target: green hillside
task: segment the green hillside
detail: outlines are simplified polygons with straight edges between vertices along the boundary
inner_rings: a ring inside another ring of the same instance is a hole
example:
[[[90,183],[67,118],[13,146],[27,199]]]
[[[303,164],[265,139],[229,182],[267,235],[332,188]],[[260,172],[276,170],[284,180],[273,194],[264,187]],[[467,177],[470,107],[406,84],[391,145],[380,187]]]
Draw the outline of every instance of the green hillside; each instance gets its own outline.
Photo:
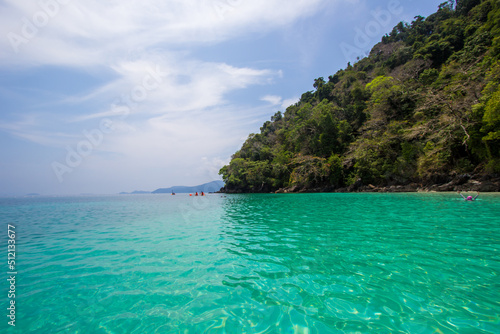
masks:
[[[314,90],[304,93],[299,102],[288,108],[285,113],[278,112],[260,128],[260,134],[251,134],[240,150],[233,155],[231,162],[220,170],[228,192],[308,191],[365,190],[394,186],[404,186],[408,189],[442,184],[459,185],[473,178],[497,179],[500,166],[500,0],[462,0],[457,3],[451,1],[441,4],[437,12],[425,18],[419,16],[411,23],[400,23],[372,49],[369,56],[325,79],[321,77],[314,80]]]

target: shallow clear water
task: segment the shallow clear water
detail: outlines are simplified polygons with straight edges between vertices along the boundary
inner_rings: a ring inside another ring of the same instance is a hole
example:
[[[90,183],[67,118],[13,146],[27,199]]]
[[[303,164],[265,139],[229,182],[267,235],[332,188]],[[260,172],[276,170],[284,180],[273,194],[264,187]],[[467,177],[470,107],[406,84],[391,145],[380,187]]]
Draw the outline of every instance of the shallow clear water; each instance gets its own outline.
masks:
[[[53,198],[0,199],[1,228],[0,239],[5,266],[0,270],[3,314],[0,331],[23,333],[477,333],[500,333],[500,194],[481,194],[480,200],[470,203],[459,199],[456,194],[443,194],[318,194],[238,195],[197,197],[161,195]],[[7,324],[7,227],[9,223],[16,226],[16,330]]]

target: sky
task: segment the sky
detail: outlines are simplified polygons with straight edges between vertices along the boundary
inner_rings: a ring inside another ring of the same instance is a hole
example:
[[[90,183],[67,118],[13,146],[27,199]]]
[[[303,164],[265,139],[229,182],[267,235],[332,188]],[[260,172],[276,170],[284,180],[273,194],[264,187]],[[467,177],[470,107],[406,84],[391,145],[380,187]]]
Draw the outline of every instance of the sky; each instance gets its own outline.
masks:
[[[442,0],[251,0],[109,0],[42,0],[34,1],[0,0],[0,196],[21,195],[36,193],[44,195],[109,194],[182,185],[195,185],[220,179],[219,170],[241,146],[250,133],[257,133],[263,123],[276,113],[297,102],[302,94],[311,90],[315,78],[329,76],[366,55],[373,46],[400,21],[411,22],[416,15],[427,16],[436,11]]]

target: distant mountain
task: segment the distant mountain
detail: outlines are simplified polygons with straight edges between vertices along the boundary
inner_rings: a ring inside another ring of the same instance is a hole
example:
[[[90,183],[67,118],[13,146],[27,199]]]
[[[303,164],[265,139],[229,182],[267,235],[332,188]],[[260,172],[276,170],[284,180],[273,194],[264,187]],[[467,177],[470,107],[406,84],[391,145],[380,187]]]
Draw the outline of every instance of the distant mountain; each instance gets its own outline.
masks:
[[[123,192],[119,193],[122,195],[133,194],[135,195],[136,194],[151,194],[151,192],[147,191],[135,191],[131,192]]]
[[[196,186],[176,186],[168,188],[161,188],[156,190],[152,192],[153,194],[170,193],[188,193],[203,192],[207,193],[219,191],[224,185],[224,181],[213,181],[211,182]]]

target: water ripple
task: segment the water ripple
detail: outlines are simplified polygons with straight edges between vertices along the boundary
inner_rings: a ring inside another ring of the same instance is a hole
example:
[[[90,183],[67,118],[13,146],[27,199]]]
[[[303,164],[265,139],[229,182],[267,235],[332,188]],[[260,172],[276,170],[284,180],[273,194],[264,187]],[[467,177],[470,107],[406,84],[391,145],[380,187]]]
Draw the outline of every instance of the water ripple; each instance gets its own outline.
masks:
[[[207,196],[203,205],[186,196],[148,196],[6,200],[0,203],[0,213],[19,227],[19,250],[18,315],[20,332],[27,333],[350,333],[500,333],[500,253],[500,222],[496,213],[500,212],[500,195],[485,195],[472,205],[456,200],[453,194],[296,194],[290,195],[263,195]]]

